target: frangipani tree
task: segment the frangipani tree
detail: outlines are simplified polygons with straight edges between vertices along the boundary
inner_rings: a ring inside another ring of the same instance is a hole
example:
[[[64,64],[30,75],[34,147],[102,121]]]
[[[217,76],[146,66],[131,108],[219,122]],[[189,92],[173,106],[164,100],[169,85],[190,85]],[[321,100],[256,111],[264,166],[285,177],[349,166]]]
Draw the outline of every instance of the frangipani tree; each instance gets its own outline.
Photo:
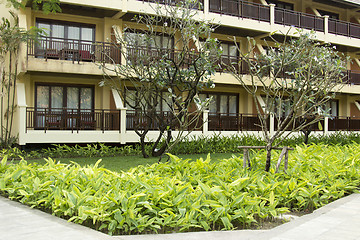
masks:
[[[278,42],[273,37],[272,41],[273,45],[267,47],[267,51],[259,54],[254,54],[256,46],[255,40],[249,38],[250,51],[246,54],[242,54],[241,59],[238,63],[229,67],[233,75],[253,98],[259,117],[263,135],[266,142],[266,149],[267,153],[265,170],[269,172],[271,161],[271,152],[272,148],[276,147],[282,142],[278,140],[275,145],[275,139],[284,139],[293,132],[301,131],[319,121],[329,113],[325,106],[332,99],[343,83],[343,73],[346,69],[346,63],[345,58],[332,47],[328,45],[312,40],[312,34],[298,32],[298,37],[290,37],[286,36],[282,42]],[[249,75],[243,75],[239,70],[243,64],[247,65],[249,70]],[[275,127],[273,134],[270,131],[269,119],[271,115],[274,119]]]
[[[202,101],[197,97],[200,90],[214,85],[211,78],[215,71],[221,53],[217,41],[210,36],[213,30],[214,26],[208,22],[201,20],[198,16],[198,9],[203,7],[199,2],[192,0],[187,0],[172,4],[162,4],[152,8],[154,15],[140,15],[135,17],[138,28],[132,28],[128,27],[121,32],[114,28],[116,39],[115,45],[120,53],[124,64],[120,64],[114,60],[112,65],[101,64],[104,71],[104,79],[102,83],[116,89],[127,108],[135,111],[134,130],[139,135],[142,151],[144,157],[161,155],[170,148],[170,140],[175,144],[184,137],[184,132],[193,130],[202,125],[200,120],[201,114],[208,101]],[[151,152],[146,152],[145,144],[149,131],[156,129],[158,134],[152,146]],[[172,133],[173,129],[177,131],[176,138]]]

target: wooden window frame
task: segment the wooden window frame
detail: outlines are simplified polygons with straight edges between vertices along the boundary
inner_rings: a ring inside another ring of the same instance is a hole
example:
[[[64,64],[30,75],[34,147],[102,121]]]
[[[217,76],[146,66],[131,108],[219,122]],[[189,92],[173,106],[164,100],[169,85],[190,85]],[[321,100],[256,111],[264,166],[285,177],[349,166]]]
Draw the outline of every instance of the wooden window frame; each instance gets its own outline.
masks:
[[[67,106],[67,88],[69,87],[73,87],[78,88],[79,92],[78,97],[79,105],[77,109],[77,110],[81,111],[81,93],[80,95],[81,88],[91,88],[92,97],[91,108],[90,110],[94,110],[95,100],[95,92],[94,85],[71,84],[67,84],[47,83],[35,83],[35,97],[34,108],[37,109],[38,109],[37,104],[37,87],[40,86],[48,86],[49,88],[49,109],[52,109],[51,98],[51,87],[63,87],[63,97],[62,102],[63,100],[63,108],[65,109],[68,107],[64,107],[65,106]]]
[[[209,95],[215,95],[217,96],[216,101],[216,114],[218,114],[219,113],[229,115],[234,113],[232,113],[228,112],[230,111],[229,96],[236,96],[236,113],[234,114],[239,114],[239,94],[237,93],[229,93],[207,92],[201,92],[198,94],[206,94],[206,98],[209,98]],[[220,102],[221,96],[227,96],[227,112],[225,113],[221,113],[220,110]]]
[[[91,28],[93,29],[92,40],[91,42],[95,42],[96,32],[96,25],[94,24],[90,24],[74,22],[65,21],[49,19],[40,18],[36,18],[36,26],[37,28],[39,23],[50,24],[50,35],[52,31],[52,26],[56,24],[59,24],[64,26],[64,39],[67,40],[85,41],[87,40],[82,40],[81,37],[82,33],[81,28]],[[79,27],[80,29],[79,38],[81,39],[70,39],[66,36],[68,36],[68,29],[69,25],[71,27]],[[53,36],[49,36],[47,37],[51,37]]]

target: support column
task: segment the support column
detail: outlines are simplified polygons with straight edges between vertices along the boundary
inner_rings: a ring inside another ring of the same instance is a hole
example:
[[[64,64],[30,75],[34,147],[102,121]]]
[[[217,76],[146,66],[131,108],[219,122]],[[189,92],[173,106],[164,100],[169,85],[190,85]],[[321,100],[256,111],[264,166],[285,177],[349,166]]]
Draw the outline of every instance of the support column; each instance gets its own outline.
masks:
[[[329,130],[329,117],[325,117],[324,120],[324,135],[327,135]]]
[[[120,111],[120,132],[121,134],[125,134],[126,132],[126,114],[127,108],[121,108]]]
[[[275,23],[275,4],[271,4],[269,5],[270,7],[270,24],[272,27]]]
[[[324,18],[324,28],[325,42],[328,42],[328,24],[329,16],[325,15]]]
[[[209,9],[210,5],[209,4],[209,0],[204,0],[204,6],[203,4],[204,11],[203,9],[204,13],[204,18],[207,19],[209,13]]]
[[[26,107],[27,107],[26,103],[25,84],[23,83],[18,83],[16,84],[17,96],[17,103],[19,111],[18,119],[14,119],[14,122],[18,122],[19,126],[18,124],[19,133],[18,131],[19,141],[19,145],[25,145],[26,143],[24,137],[25,139],[26,129]]]
[[[203,133],[205,136],[208,132],[208,118],[209,110],[203,110]]]

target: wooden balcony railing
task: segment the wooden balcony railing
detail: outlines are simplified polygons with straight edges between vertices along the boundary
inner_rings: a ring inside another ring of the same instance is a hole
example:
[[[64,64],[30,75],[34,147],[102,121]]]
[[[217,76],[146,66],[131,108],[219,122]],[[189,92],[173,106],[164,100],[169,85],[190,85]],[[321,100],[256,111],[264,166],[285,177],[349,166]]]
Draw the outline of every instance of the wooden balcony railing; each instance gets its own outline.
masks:
[[[289,26],[293,26],[299,28],[312,29],[317,31],[324,32],[324,18],[320,17],[310,14],[284,9],[275,7],[275,23]]]
[[[349,70],[344,73],[344,83],[352,85],[360,85],[360,71],[354,70]]]
[[[266,5],[239,0],[209,0],[209,12],[255,20],[267,22],[271,22],[270,15],[271,7]],[[325,32],[325,17],[320,16],[274,7],[274,23],[289,26],[293,26],[298,28],[311,29],[322,32]],[[328,18],[328,32],[334,34],[357,38],[360,38],[360,24],[359,24]],[[178,0],[141,0],[144,2],[156,2],[162,4],[175,4]]]
[[[120,64],[122,58],[119,46],[115,46],[111,43],[82,41],[78,40],[72,40],[56,38],[43,37],[37,41],[29,40],[27,48],[28,56],[33,56],[37,58],[49,59],[68,60],[74,62],[92,62],[111,63]],[[182,62],[181,67],[185,68],[191,65],[199,57],[199,53],[195,52],[191,53],[186,56],[182,56],[180,50],[138,46],[140,47],[129,47],[127,50],[127,63],[144,65],[149,64],[155,59],[162,59],[167,58],[177,63]],[[236,67],[240,74],[249,74],[249,65],[242,61],[240,56],[222,55],[221,57],[213,60],[213,62],[217,62],[217,72],[225,72],[227,66],[232,65]],[[353,70],[349,70],[344,73],[344,82],[349,84],[360,85],[360,71]],[[241,62],[240,66],[236,63]]]
[[[128,110],[126,116],[126,129],[131,130],[148,128],[148,130],[159,130],[159,125],[157,121],[150,121],[145,115],[138,111],[132,110]],[[163,120],[164,124],[170,126],[172,130],[175,130],[179,128],[179,126],[176,120],[174,120],[173,113],[170,111],[159,111],[155,113],[158,115],[156,116]],[[201,114],[197,119],[193,118],[196,116],[190,116],[195,121],[191,121],[192,119],[189,119],[189,126],[187,126],[187,130],[202,130],[203,119]]]
[[[329,118],[328,123],[329,132],[330,131],[360,131],[360,117],[353,117],[337,116],[339,117],[335,117]]]
[[[51,59],[68,60],[74,62],[93,62],[112,63],[121,64],[121,55],[120,48],[111,43],[101,42],[95,42],[79,40],[58,38],[48,37],[42,37],[37,40],[29,39],[27,46],[27,56],[33,56],[37,58]]]
[[[143,2],[147,2],[160,4],[164,4],[174,6],[178,5],[182,0],[140,0]],[[194,2],[191,7],[192,8],[198,10],[203,10],[204,3],[203,0],[201,0],[196,3]]]
[[[260,4],[250,2],[234,0],[209,0],[209,12],[217,13],[227,15],[245,18],[257,20],[261,21],[270,22],[270,7]]]
[[[64,108],[40,108],[26,107],[26,131],[31,130],[41,130],[45,131],[52,130],[65,130],[73,132],[77,132],[85,130],[108,131],[117,131],[121,132],[121,110],[76,109]],[[203,115],[201,114],[197,120],[187,127],[187,130],[203,130],[203,124],[208,124],[208,131],[262,131],[258,114],[237,114],[215,113],[209,113],[207,122],[203,122]],[[350,117],[340,116],[338,117],[332,117],[328,118],[328,131],[360,131],[360,117]],[[159,126],[154,122],[150,124],[145,115],[139,113],[133,110],[126,110],[126,130],[145,129],[145,125],[150,130],[158,130]],[[160,111],[156,113],[163,120],[165,124],[169,124],[173,130],[179,129],[172,117],[172,113],[167,111]],[[319,127],[318,122],[310,126],[311,131],[322,131]],[[296,127],[305,120],[309,121],[312,119],[307,117],[306,119],[300,119],[295,123]],[[277,119],[274,117],[274,129],[277,130]],[[325,126],[325,120],[321,118],[320,122],[324,129]],[[266,118],[268,127],[270,127],[270,117]]]
[[[334,19],[330,19],[329,17],[328,24],[328,32],[331,33],[339,35],[341,35],[349,37],[360,38],[360,25],[358,24],[352,23]]]
[[[211,131],[261,131],[261,126],[259,118],[257,114],[236,114],[214,113],[209,113],[208,120],[208,129]],[[270,124],[269,118],[267,118],[267,123]]]
[[[293,129],[295,129],[302,125],[311,123],[314,119],[314,117],[308,116],[304,116],[306,117],[301,117],[296,119],[294,125],[290,125],[287,130],[289,131]],[[319,123],[317,122],[312,124],[311,124],[304,129],[308,129],[312,131],[321,131],[324,129],[319,128]],[[274,129],[277,130],[278,128],[278,123],[279,119],[275,117],[274,120]],[[319,120],[319,121],[322,127],[324,128],[324,118],[323,118]],[[285,116],[280,118],[280,119],[282,123],[285,119]]]
[[[40,108],[26,107],[26,130],[32,129],[33,130],[69,130],[73,131],[86,130],[98,130],[102,131],[111,130],[120,130],[120,111],[118,110],[79,109],[63,108]]]

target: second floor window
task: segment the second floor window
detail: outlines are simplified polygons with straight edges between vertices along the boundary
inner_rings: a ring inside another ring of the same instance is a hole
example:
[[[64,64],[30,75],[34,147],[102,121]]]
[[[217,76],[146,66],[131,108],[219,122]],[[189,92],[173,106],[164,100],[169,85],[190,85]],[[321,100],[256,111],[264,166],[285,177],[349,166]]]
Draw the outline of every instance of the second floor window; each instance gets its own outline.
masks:
[[[229,115],[236,115],[238,112],[238,105],[239,107],[238,100],[238,94],[222,93],[201,93],[200,95],[199,93],[199,98],[204,101],[206,98],[210,98],[213,100],[210,102],[209,109],[209,114],[212,115],[219,113]]]
[[[174,40],[170,36],[162,35],[147,35],[143,33],[135,32],[125,32],[125,40],[127,43],[129,47],[136,47],[153,48],[172,49],[174,46]]]
[[[88,41],[93,42],[95,39],[95,25],[91,25],[87,24],[77,23],[61,21],[56,21],[45,19],[36,19],[36,26],[41,29],[45,32],[45,37],[57,38],[62,39],[73,40]]]

